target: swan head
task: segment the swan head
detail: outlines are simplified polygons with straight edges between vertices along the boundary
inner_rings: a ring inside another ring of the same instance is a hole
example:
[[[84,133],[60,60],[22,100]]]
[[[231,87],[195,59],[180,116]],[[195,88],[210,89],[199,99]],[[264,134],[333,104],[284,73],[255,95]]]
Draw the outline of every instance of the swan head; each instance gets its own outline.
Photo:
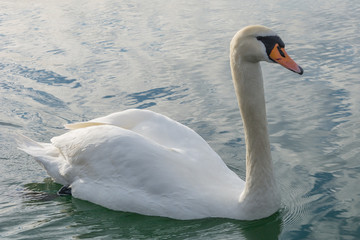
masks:
[[[244,28],[235,34],[230,44],[231,58],[237,58],[246,61],[251,62],[255,62],[264,61],[272,63],[277,63],[290,70],[299,74],[303,74],[303,69],[292,60],[285,50],[285,44],[277,34],[272,30],[266,27],[258,25],[253,26],[249,26]]]

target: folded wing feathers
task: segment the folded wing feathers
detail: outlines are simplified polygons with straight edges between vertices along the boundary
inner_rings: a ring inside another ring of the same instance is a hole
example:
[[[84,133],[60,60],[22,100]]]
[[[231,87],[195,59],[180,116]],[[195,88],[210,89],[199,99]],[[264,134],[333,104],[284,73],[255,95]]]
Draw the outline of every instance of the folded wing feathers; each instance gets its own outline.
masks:
[[[65,128],[71,130],[82,128],[84,128],[92,126],[107,125],[106,123],[94,122],[80,122],[78,123],[68,124],[64,125]]]

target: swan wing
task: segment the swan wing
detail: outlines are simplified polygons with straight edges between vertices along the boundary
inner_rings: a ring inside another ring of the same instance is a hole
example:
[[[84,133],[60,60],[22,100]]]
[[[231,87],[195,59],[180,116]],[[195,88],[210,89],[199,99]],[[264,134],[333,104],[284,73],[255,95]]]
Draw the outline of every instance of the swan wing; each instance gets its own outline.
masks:
[[[52,143],[62,154],[69,167],[62,169],[61,175],[71,183],[73,196],[90,201],[115,210],[129,211],[149,215],[157,215],[183,219],[198,217],[202,217],[214,211],[215,207],[223,209],[227,207],[218,203],[223,203],[225,199],[235,202],[241,191],[242,182],[231,170],[212,165],[204,165],[203,161],[188,155],[183,151],[174,150],[149,139],[135,132],[112,125],[99,125],[95,126],[77,129],[52,139]]]
[[[174,151],[179,151],[186,152],[187,156],[191,156],[197,159],[206,161],[226,168],[226,165],[218,155],[208,144],[203,138],[194,131],[188,127],[161,114],[147,110],[133,109],[123,111],[111,114],[104,117],[97,118],[90,121],[65,125],[66,128],[71,129],[86,128],[84,127],[103,125],[105,124],[117,126],[137,133],[148,139],[173,150]]]

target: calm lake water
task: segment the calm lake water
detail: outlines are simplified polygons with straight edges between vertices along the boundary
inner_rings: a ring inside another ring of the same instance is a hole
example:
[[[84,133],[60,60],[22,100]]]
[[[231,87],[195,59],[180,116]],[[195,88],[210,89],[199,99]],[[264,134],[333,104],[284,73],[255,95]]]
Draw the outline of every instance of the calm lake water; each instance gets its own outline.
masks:
[[[166,1],[162,0],[144,1],[47,1],[3,0],[0,6],[0,239],[69,239],[73,238],[118,239],[360,239],[360,57],[360,2],[347,0],[323,1],[265,0],[239,1]],[[276,214],[266,219],[248,222],[220,219],[208,219],[192,221],[180,221],[157,217],[147,217],[135,214],[111,211],[96,205],[70,197],[57,197],[56,192],[61,186],[53,182],[33,158],[18,150],[12,136],[14,132],[19,132],[39,141],[48,141],[53,136],[64,133],[63,125],[70,122],[87,120],[113,112],[131,108],[146,108],[162,113],[194,129],[220,154],[223,159],[241,178],[245,179],[245,151],[243,130],[231,79],[228,55],[230,40],[237,30],[249,24],[262,24],[274,29],[286,43],[288,52],[306,71],[301,77],[279,66],[263,63],[263,67],[271,145],[276,172],[282,195],[282,209]]]

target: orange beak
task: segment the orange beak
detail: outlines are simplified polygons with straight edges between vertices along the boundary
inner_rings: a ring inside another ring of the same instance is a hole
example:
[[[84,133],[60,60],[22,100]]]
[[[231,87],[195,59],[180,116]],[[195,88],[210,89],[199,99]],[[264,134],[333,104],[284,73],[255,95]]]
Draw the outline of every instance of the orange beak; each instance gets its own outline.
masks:
[[[275,44],[274,48],[272,50],[269,55],[270,59],[278,63],[284,67],[288,69],[301,75],[303,74],[303,70],[300,66],[296,64],[294,60],[292,60],[288,54],[286,52],[284,48],[280,48],[279,44]]]

